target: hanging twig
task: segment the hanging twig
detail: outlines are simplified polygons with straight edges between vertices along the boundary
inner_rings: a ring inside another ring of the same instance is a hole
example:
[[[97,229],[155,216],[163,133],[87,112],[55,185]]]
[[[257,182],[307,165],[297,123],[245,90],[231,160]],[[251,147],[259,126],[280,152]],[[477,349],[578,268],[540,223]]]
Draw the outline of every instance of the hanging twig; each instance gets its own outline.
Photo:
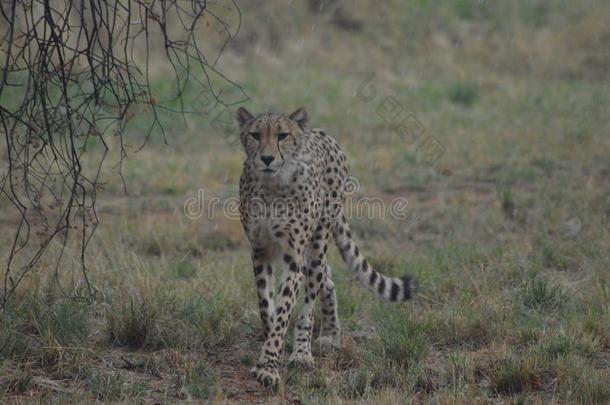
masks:
[[[72,234],[78,236],[79,259],[84,281],[91,294],[94,290],[87,272],[85,251],[98,224],[96,208],[97,193],[100,188],[100,174],[112,144],[118,144],[120,155],[117,166],[126,191],[128,190],[120,169],[128,151],[123,132],[135,106],[144,105],[152,116],[151,124],[141,143],[145,146],[156,129],[165,136],[160,112],[186,112],[182,97],[187,87],[197,86],[210,93],[223,105],[229,104],[214,88],[210,73],[237,89],[246,97],[241,88],[218,71],[217,64],[220,54],[239,29],[241,15],[234,1],[224,5],[198,0],[5,0],[0,2],[1,57],[0,102],[0,122],[6,148],[0,152],[6,168],[0,175],[0,199],[8,200],[20,218],[13,229],[14,239],[8,249],[0,293],[0,308],[4,308],[22,280],[35,268],[54,240],[61,246],[52,262],[56,281],[64,251]],[[172,67],[176,88],[175,101],[179,100],[179,109],[164,105],[152,95],[150,73],[154,43],[162,44],[160,55]],[[219,53],[206,57],[197,42],[202,21],[207,19],[218,25],[225,39],[217,45]],[[92,170],[87,144],[92,139],[97,139],[101,149],[96,169]],[[236,17],[233,25],[225,19],[231,14]]]

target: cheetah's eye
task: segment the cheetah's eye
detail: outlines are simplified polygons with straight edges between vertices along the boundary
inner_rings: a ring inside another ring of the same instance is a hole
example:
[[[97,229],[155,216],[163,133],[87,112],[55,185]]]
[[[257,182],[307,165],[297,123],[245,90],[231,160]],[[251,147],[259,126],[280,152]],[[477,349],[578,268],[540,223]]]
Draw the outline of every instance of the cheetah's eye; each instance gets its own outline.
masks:
[[[278,136],[278,141],[282,141],[287,138],[289,134],[287,133],[279,133]]]
[[[253,132],[249,133],[250,136],[257,141],[261,140],[260,139],[260,133],[256,132]]]

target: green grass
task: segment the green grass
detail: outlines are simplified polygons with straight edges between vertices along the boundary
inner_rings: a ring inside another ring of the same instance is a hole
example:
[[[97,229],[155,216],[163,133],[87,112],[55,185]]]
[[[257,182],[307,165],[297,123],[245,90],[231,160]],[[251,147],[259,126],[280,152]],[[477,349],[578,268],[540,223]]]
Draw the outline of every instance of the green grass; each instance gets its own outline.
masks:
[[[462,83],[457,83],[450,86],[447,91],[447,94],[450,101],[456,104],[460,104],[469,107],[473,105],[478,100],[479,96],[479,89],[476,83],[468,82],[464,82]]]
[[[87,254],[89,274],[97,293],[91,299],[80,275],[78,246],[68,244],[56,277],[51,255],[23,285],[0,318],[0,402],[196,402],[409,403],[610,403],[610,191],[610,115],[610,57],[608,50],[610,7],[592,0],[562,4],[551,1],[389,1],[383,8],[368,0],[358,0],[357,7],[345,8],[352,18],[365,22],[358,31],[344,31],[323,15],[312,15],[303,3],[272,1],[259,6],[243,4],[242,31],[218,67],[245,89],[251,99],[243,105],[254,110],[307,108],[313,124],[322,127],[343,145],[360,188],[353,197],[379,198],[388,205],[394,197],[406,198],[412,214],[406,220],[353,218],[352,227],[363,253],[376,268],[390,275],[413,274],[422,285],[414,301],[397,307],[378,301],[358,285],[334,249],[330,257],[338,298],[343,337],[339,352],[316,357],[316,370],[283,369],[281,391],[269,394],[248,375],[260,348],[261,330],[248,247],[230,199],[236,197],[243,155],[231,122],[234,110],[205,105],[205,96],[186,92],[186,102],[212,112],[178,118],[163,113],[170,147],[156,133],[147,147],[135,154],[151,118],[142,110],[130,121],[125,136],[130,141],[122,170],[130,192],[127,196],[113,163],[100,173],[105,184],[98,197],[100,224]],[[435,163],[427,161],[418,142],[406,143],[378,111],[391,98],[423,126],[422,140],[434,137],[445,151]],[[152,75],[157,99],[170,101],[176,86],[167,80],[160,58]],[[200,218],[190,219],[184,213],[185,204],[201,190],[205,195]],[[14,224],[14,211],[0,199],[0,224]],[[102,147],[92,140],[87,146],[92,172]],[[108,162],[116,162],[120,151],[111,139]],[[10,245],[7,233],[0,235],[2,258]],[[219,126],[214,118],[227,116],[230,122]],[[213,215],[206,209],[215,200]]]

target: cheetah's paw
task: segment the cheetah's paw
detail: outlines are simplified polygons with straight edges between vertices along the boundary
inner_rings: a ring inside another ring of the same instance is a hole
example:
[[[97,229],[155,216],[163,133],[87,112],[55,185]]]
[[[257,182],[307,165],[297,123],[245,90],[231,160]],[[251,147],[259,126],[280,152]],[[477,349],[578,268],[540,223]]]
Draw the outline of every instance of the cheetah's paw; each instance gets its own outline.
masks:
[[[264,386],[273,389],[277,388],[278,383],[280,378],[278,369],[267,366],[256,366],[251,369],[252,376],[256,378],[256,380]]]
[[[306,370],[312,370],[314,367],[314,359],[311,353],[301,352],[293,352],[289,358],[289,364],[302,368]]]
[[[321,336],[316,339],[315,343],[315,347],[317,348],[320,353],[329,353],[334,352],[338,350],[340,346],[339,341],[339,336]]]

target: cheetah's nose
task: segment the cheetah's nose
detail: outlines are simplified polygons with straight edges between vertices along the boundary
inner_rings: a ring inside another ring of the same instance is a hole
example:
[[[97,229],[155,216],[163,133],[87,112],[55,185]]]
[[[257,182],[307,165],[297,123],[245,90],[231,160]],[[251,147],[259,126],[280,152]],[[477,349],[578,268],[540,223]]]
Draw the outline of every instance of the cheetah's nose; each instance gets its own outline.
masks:
[[[271,163],[275,158],[272,156],[266,156],[264,155],[259,158],[264,162],[266,166],[269,166]]]

